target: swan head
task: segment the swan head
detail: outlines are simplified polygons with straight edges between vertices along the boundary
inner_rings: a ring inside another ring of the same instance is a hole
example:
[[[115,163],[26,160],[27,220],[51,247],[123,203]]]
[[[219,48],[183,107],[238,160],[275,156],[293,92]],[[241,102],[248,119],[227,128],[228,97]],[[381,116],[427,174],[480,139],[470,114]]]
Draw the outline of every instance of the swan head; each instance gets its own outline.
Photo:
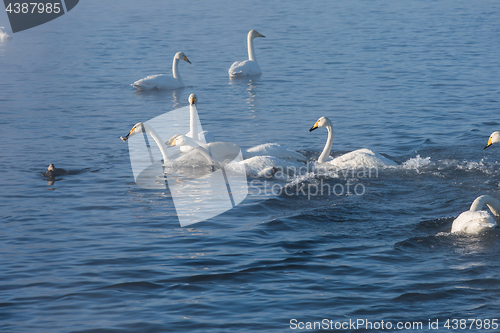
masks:
[[[170,138],[165,144],[167,148],[170,148],[176,146],[184,146],[189,145],[188,139],[184,135],[180,134],[177,134]]]
[[[499,143],[500,141],[500,131],[494,131],[490,136],[487,145],[482,149],[485,149],[489,147],[493,144],[495,143]]]
[[[309,132],[310,132],[318,128],[323,127],[331,126],[332,125],[330,120],[326,117],[320,117],[316,122],[309,130]]]
[[[136,134],[144,132],[144,127],[142,122],[140,122],[136,124],[125,137],[121,136],[120,138],[125,142],[126,142],[128,138]]]
[[[193,93],[189,96],[188,100],[190,104],[191,105],[196,105],[197,103],[197,96]]]
[[[178,52],[177,54],[176,52],[175,58],[179,60],[183,60],[191,64],[191,63],[187,57],[183,52]]]
[[[250,30],[248,36],[249,37],[252,39],[259,37],[264,37],[264,38],[266,37],[255,30]]]

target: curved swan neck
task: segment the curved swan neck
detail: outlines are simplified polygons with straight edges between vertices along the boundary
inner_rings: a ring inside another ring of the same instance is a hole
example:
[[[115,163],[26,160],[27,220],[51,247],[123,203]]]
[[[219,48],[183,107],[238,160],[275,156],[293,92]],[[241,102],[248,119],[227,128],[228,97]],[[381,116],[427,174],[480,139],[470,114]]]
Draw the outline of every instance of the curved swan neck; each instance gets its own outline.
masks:
[[[487,205],[491,211],[495,216],[500,217],[500,201],[488,195],[483,195],[475,199],[471,206],[470,211],[475,211],[482,210],[483,206]]]
[[[251,35],[251,33],[249,33],[247,39],[248,48],[248,52],[249,60],[257,62],[256,61],[256,59],[254,51],[253,43],[253,39]]]
[[[197,140],[198,138],[198,130],[196,120],[197,109],[195,104],[190,104],[190,129],[189,136],[192,138]]]
[[[177,79],[182,85],[183,83],[182,79],[178,70],[178,66],[179,60],[177,57],[178,56],[174,56],[172,68],[173,76],[176,80]]]
[[[321,154],[318,159],[319,164],[320,163],[324,163],[328,161],[331,150],[333,143],[333,138],[334,134],[332,125],[328,123],[326,127],[328,131],[328,138],[325,146]]]
[[[152,127],[147,124],[143,123],[143,127],[144,131],[150,135],[156,143],[160,150],[162,154],[164,162],[168,161],[168,157],[166,152],[166,148],[164,144],[160,138],[158,134]]]

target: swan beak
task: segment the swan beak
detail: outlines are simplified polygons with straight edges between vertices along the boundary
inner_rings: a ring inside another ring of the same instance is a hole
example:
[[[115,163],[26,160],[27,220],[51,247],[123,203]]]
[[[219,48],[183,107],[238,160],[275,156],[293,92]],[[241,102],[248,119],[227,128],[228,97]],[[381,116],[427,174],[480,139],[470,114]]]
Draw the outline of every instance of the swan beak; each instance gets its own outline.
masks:
[[[265,39],[265,36],[257,32],[259,38],[260,37],[264,37]]]
[[[189,63],[191,64],[191,63],[187,57],[188,56],[184,56],[184,60]]]
[[[120,138],[121,138],[123,142],[126,142],[129,137],[134,129],[134,127],[125,137],[121,136]]]
[[[175,136],[171,138],[164,144],[168,147],[167,148],[175,147],[174,146],[176,145],[176,141],[177,137]]]
[[[318,128],[318,122],[316,122],[309,130],[309,132],[311,132],[316,129]]]
[[[483,149],[485,149],[492,145],[492,141],[491,137],[490,137],[487,144]]]
[[[134,131],[135,131],[136,127],[135,125],[125,137],[122,136],[120,137],[125,143],[127,140]]]

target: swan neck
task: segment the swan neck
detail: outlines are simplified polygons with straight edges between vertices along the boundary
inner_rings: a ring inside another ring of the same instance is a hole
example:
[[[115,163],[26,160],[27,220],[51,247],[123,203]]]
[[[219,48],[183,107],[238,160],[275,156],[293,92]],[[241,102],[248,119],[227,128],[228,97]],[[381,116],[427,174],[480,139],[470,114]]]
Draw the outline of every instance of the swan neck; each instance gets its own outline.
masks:
[[[190,131],[189,136],[193,139],[198,139],[198,131],[196,119],[197,112],[196,105],[192,104],[190,106]]]
[[[248,52],[249,60],[254,61],[256,62],[256,58],[255,56],[253,43],[253,39],[250,34],[249,34],[247,38]]]
[[[482,210],[482,209],[486,204],[490,210],[495,216],[500,217],[500,201],[488,195],[483,195],[475,199],[471,206],[470,211],[475,211]]]
[[[182,85],[183,83],[183,82],[180,75],[178,68],[179,59],[176,57],[174,57],[173,62],[172,69],[173,77],[178,80]]]
[[[156,143],[160,150],[163,157],[163,159],[164,163],[169,160],[166,152],[166,147],[165,145],[160,138],[158,134],[152,127],[145,123],[143,123],[144,128],[145,132],[149,134],[153,139]]]
[[[328,138],[324,148],[321,154],[318,159],[318,163],[323,163],[327,162],[330,154],[333,143],[333,135],[334,137],[333,129],[331,125],[327,125],[326,127],[328,131]]]

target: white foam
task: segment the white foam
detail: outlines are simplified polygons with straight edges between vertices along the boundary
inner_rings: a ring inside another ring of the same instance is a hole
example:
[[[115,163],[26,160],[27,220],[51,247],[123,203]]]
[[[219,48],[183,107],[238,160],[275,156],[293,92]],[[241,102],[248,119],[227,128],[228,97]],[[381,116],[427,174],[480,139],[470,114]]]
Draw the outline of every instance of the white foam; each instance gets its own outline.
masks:
[[[412,158],[406,161],[401,164],[401,168],[410,170],[414,170],[418,171],[419,167],[423,167],[428,165],[431,164],[431,158],[429,157],[423,158],[422,159],[420,155],[418,155],[414,158]]]
[[[7,34],[8,33],[4,31],[5,28],[4,27],[0,27],[0,41],[2,41],[12,38],[11,36]]]

